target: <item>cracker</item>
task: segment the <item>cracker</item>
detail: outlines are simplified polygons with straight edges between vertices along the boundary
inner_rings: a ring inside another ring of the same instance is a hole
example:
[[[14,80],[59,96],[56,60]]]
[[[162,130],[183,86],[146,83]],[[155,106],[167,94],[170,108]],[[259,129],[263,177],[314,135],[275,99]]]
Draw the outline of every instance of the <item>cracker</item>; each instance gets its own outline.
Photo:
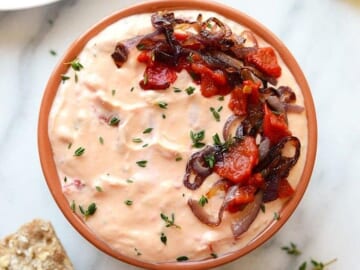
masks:
[[[74,269],[70,260],[56,235],[51,223],[40,219],[36,219],[23,225],[19,230],[0,241],[0,270],[72,270]]]

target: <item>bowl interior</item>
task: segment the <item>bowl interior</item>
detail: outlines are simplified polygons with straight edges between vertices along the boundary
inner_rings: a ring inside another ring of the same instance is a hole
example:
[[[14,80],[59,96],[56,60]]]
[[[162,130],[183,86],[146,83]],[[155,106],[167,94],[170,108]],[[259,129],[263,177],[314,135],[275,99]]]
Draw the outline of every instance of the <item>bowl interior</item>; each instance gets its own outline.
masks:
[[[218,266],[236,259],[246,254],[266,241],[276,232],[280,229],[294,211],[301,199],[309,182],[315,160],[317,141],[317,130],[315,110],[309,87],[305,78],[295,59],[281,41],[262,25],[241,12],[214,2],[196,0],[174,1],[163,1],[159,0],[145,2],[120,11],[106,18],[94,26],[71,45],[54,70],[48,82],[43,98],[40,111],[38,130],[38,144],[41,163],[44,175],[53,197],[63,213],[76,230],[99,249],[116,258],[131,264],[149,269],[200,269]],[[281,219],[271,224],[263,233],[242,249],[232,253],[227,254],[216,259],[195,262],[151,264],[125,256],[116,252],[103,242],[94,236],[87,226],[72,212],[62,191],[54,160],[48,133],[48,117],[58,88],[61,82],[61,74],[66,73],[68,67],[62,63],[70,62],[75,59],[89,40],[109,25],[125,17],[141,13],[149,13],[161,10],[177,10],[179,9],[188,9],[214,11],[250,29],[277,50],[286,65],[294,76],[303,94],[308,126],[308,144],[304,169],[294,195],[287,203],[281,213]]]

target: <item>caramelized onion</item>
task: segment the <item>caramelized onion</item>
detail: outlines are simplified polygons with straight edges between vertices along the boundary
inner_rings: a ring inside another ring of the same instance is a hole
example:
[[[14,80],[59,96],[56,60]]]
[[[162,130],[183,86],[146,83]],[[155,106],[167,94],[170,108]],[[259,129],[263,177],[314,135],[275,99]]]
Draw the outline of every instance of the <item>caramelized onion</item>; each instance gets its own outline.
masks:
[[[244,45],[247,47],[258,48],[258,44],[257,40],[252,32],[248,30],[244,30],[240,35],[241,37],[245,39]],[[245,44],[248,43],[250,44]]]
[[[255,196],[255,200],[247,205],[241,212],[240,210],[240,216],[232,223],[231,228],[235,239],[245,232],[246,232],[257,216],[261,207],[262,202],[263,198],[263,194],[260,190]]]
[[[115,51],[111,54],[111,58],[112,56],[114,62],[119,69],[127,60],[128,56],[128,50],[123,43],[117,43],[116,48],[115,46]]]
[[[241,119],[239,116],[235,115],[230,115],[227,119],[224,125],[223,130],[223,137],[225,141],[226,141],[233,137],[231,134],[231,132],[234,127],[237,121],[239,126]]]

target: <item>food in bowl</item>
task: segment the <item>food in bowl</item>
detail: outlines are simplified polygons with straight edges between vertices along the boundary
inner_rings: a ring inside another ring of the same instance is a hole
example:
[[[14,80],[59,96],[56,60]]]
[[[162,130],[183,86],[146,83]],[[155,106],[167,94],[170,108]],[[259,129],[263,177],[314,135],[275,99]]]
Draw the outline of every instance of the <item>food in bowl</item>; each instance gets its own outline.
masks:
[[[62,78],[49,115],[48,133],[62,190],[72,210],[98,238],[120,254],[150,263],[185,261],[212,260],[247,246],[264,232],[271,224],[279,219],[284,206],[294,193],[304,168],[308,141],[307,119],[302,92],[294,77],[274,48],[245,27],[214,12],[178,10],[174,12],[147,13],[129,16],[113,23],[88,41],[79,55],[70,62],[65,63],[69,68]]]

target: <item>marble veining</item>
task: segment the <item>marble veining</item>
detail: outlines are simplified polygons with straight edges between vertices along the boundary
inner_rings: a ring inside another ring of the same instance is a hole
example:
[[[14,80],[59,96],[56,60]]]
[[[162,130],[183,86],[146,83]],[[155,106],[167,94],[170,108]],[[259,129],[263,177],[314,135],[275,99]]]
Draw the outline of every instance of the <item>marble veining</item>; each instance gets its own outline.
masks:
[[[325,262],[337,257],[337,261],[326,269],[359,269],[357,259],[360,248],[360,220],[357,209],[360,203],[358,171],[360,160],[357,156],[360,146],[360,128],[357,110],[360,98],[359,74],[360,50],[360,0],[354,0],[287,0],[256,0],[250,1],[218,0],[223,3],[243,11],[271,29],[290,49],[304,71],[312,90],[317,111],[319,134],[317,159],[312,179],[306,193],[297,210],[282,229],[264,245],[242,258],[218,269],[227,270],[247,269],[288,270],[297,269],[302,262],[311,258]],[[66,220],[54,202],[45,183],[40,166],[37,149],[37,118],[42,95],[48,78],[57,61],[72,41],[92,25],[105,16],[139,1],[135,0],[65,0],[49,5],[26,10],[0,12],[0,184],[0,238],[11,232],[23,223],[37,217],[50,220],[54,225],[76,268],[94,270],[139,269],[117,261],[97,250],[79,235]],[[302,251],[300,256],[288,256],[280,247],[295,242]],[[49,50],[56,50],[57,56],[50,55]]]

